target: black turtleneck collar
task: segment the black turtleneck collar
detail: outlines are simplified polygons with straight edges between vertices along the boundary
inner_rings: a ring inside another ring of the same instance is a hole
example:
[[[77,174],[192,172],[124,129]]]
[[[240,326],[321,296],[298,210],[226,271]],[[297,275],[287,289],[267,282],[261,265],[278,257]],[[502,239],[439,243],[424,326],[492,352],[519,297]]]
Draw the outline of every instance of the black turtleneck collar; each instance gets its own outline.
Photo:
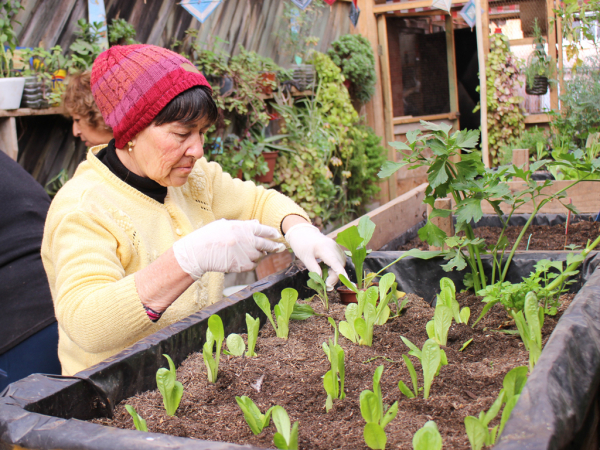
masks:
[[[115,140],[113,138],[108,145],[96,154],[97,158],[108,167],[108,169],[120,179],[147,196],[163,204],[167,193],[167,187],[163,186],[151,179],[139,176],[130,171],[125,167],[116,154]]]

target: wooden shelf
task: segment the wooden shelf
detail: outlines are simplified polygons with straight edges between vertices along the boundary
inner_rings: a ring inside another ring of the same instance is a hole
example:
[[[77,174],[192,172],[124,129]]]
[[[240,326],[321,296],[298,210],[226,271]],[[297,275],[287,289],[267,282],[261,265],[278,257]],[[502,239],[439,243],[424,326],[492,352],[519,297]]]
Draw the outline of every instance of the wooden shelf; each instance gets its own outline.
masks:
[[[453,120],[457,118],[459,114],[456,112],[449,112],[451,113],[435,114],[436,115],[418,116],[417,117],[409,116],[397,117],[392,120],[393,125],[397,125],[413,123],[417,123],[423,120],[427,121],[444,120]]]
[[[303,97],[312,96],[314,95],[314,91],[310,90],[299,91],[294,87],[292,85],[291,90],[291,96],[294,97]],[[261,99],[266,100],[273,99],[275,95],[268,95],[262,94],[260,95]]]
[[[13,110],[0,110],[0,117],[20,117],[29,116],[52,115],[61,115],[65,113],[65,110],[63,106],[47,108],[38,109],[26,108],[21,108]]]
[[[525,121],[524,119],[525,124],[540,124],[552,122],[549,114],[543,113],[539,113],[537,114],[530,114],[525,116]]]

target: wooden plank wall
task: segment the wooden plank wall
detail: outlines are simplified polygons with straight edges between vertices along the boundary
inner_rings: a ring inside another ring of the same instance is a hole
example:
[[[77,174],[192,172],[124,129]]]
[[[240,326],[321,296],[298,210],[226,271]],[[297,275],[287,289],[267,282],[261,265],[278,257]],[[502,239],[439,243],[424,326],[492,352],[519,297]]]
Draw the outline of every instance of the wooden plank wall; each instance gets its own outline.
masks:
[[[232,54],[237,54],[238,44],[270,58],[283,67],[289,67],[293,57],[281,53],[279,40],[276,36],[288,29],[289,25],[281,19],[287,0],[224,0],[202,25],[179,5],[179,0],[105,0],[108,22],[115,18],[124,18],[134,26],[137,32],[136,39],[140,42],[163,46],[169,48],[174,39],[182,40],[188,27],[199,30],[198,42],[213,44],[217,36],[230,43],[220,48]],[[25,117],[17,119],[19,142],[19,162],[43,185],[64,167],[72,174],[78,163],[85,156],[85,146],[71,135],[70,121],[59,116],[47,116],[43,118]],[[25,9],[18,14],[17,19],[21,24],[15,27],[21,46],[36,46],[41,44],[46,48],[59,44],[66,50],[75,39],[74,33],[78,19],[87,17],[87,0],[24,0]],[[341,36],[350,33],[352,26],[349,19],[350,3],[339,1],[330,7],[326,7],[312,24],[309,35],[321,37],[316,50],[325,52],[332,42]]]

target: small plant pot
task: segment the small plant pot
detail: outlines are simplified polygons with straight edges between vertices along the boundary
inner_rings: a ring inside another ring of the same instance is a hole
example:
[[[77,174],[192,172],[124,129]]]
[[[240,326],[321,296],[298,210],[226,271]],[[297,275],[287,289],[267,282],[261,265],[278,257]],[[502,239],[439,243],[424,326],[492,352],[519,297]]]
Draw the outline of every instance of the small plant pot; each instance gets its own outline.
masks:
[[[298,65],[292,66],[293,70],[293,80],[297,85],[299,90],[302,91],[313,88],[316,75],[315,69],[313,65],[307,64]]]
[[[548,90],[548,78],[543,76],[535,76],[534,79],[533,84],[530,88],[526,82],[526,88],[525,90],[528,95],[536,95],[540,96],[546,94]]]
[[[276,152],[264,152],[262,155],[267,163],[269,168],[269,170],[266,174],[257,176],[256,181],[263,183],[269,183],[273,181],[274,173],[275,166],[277,157],[279,152],[275,151]]]
[[[36,77],[26,77],[25,81],[21,105],[28,108],[37,109],[49,107],[44,95],[46,91],[44,81],[39,79]]]
[[[267,71],[268,72],[263,72],[259,74],[259,84],[261,88],[261,92],[265,95],[272,95],[273,91],[273,85],[276,81],[276,73]]]
[[[7,78],[0,78],[0,109],[10,110],[14,109],[18,109],[21,102],[25,81],[25,79],[21,77],[11,77]]]
[[[342,285],[336,289],[340,296],[340,302],[343,304],[347,305],[351,303],[358,303],[357,300],[355,292],[354,292],[346,287],[347,286]],[[378,282],[375,282],[371,284],[374,286],[378,286]],[[360,289],[364,291],[366,289]]]

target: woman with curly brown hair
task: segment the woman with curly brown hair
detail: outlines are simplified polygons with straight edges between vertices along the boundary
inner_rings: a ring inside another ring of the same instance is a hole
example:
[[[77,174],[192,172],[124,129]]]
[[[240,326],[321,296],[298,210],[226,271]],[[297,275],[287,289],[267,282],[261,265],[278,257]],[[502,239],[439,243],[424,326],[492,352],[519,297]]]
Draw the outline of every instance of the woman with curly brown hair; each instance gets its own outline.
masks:
[[[81,139],[89,147],[107,143],[113,139],[113,133],[111,128],[106,125],[100,112],[95,102],[91,89],[90,81],[91,71],[88,70],[71,75],[68,80],[63,101],[68,114],[73,120],[73,135]]]

